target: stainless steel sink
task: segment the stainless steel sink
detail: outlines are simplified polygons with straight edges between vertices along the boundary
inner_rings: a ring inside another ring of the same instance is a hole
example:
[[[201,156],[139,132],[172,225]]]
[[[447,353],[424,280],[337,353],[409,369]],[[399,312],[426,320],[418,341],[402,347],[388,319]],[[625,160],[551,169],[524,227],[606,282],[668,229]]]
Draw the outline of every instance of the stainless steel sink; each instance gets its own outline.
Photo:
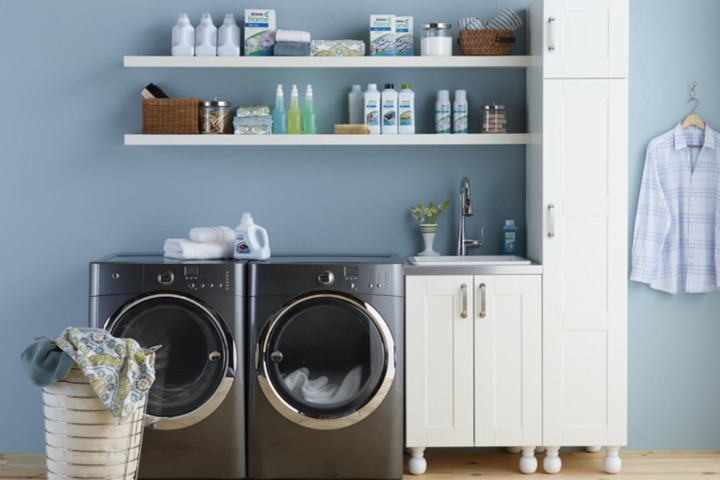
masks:
[[[493,265],[501,266],[516,265],[530,265],[531,261],[523,257],[517,256],[495,255],[482,255],[478,256],[414,256],[409,258],[410,264],[421,266],[470,266]]]

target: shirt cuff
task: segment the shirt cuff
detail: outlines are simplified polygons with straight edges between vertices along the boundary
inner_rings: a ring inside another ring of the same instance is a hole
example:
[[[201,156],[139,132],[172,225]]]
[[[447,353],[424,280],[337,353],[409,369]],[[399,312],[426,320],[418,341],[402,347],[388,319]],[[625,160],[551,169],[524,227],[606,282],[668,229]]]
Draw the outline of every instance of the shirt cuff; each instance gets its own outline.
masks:
[[[650,272],[645,270],[635,268],[631,271],[630,280],[643,283],[649,284],[651,279]]]

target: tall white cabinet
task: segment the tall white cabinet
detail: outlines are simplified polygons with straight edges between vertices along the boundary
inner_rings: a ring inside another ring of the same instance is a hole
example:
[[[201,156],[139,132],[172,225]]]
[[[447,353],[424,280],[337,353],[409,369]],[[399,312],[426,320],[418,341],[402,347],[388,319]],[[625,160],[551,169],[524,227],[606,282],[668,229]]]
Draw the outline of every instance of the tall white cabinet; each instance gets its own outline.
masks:
[[[560,447],[583,446],[594,452],[605,446],[605,471],[613,474],[622,468],[617,449],[627,443],[627,240],[628,30],[629,0],[536,0],[527,12],[532,65],[527,70],[528,132],[531,138],[526,155],[526,210],[528,257],[538,263],[542,276],[518,271],[511,275],[475,275],[471,272],[417,275],[408,270],[406,286],[406,443],[412,454],[409,466],[412,473],[425,471],[424,447],[507,446],[522,451],[519,469],[527,474],[535,470],[534,447],[545,447],[544,470],[551,474],[561,470]]]
[[[527,149],[527,204],[530,258],[543,264],[543,445],[547,450],[544,469],[552,474],[562,468],[557,449],[563,446],[586,446],[591,450],[606,447],[605,469],[609,473],[620,471],[619,447],[627,443],[627,223],[628,0],[547,0],[533,4],[530,13],[531,54],[540,61],[528,71],[530,131],[534,139]]]

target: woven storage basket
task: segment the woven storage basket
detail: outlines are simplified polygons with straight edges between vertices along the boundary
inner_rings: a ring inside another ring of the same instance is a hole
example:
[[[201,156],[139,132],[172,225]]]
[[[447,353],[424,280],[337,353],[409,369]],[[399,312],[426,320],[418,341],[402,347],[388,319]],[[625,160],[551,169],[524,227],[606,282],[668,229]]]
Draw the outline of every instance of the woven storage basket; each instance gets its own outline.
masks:
[[[142,134],[200,134],[199,124],[201,100],[197,99],[142,99],[142,119],[143,123]]]
[[[460,50],[462,55],[509,55],[515,40],[513,31],[509,30],[464,30],[459,32],[459,40]]]
[[[47,480],[85,479],[132,480],[136,479],[142,439],[144,410],[136,410],[126,422],[118,424],[92,388],[79,368],[73,367],[65,378],[43,389],[43,405],[45,421],[45,432]]]

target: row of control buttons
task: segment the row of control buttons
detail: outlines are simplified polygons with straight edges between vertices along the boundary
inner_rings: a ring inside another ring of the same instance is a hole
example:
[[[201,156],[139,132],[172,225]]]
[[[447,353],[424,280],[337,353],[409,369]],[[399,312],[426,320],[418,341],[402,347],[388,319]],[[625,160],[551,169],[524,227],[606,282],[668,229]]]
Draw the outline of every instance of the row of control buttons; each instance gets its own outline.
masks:
[[[219,283],[216,286],[214,283],[206,284],[202,283],[198,285],[195,285],[197,284],[191,282],[187,284],[188,288],[195,290],[198,288],[207,288],[205,287],[213,288],[217,287],[218,288],[223,288],[225,284]]]

